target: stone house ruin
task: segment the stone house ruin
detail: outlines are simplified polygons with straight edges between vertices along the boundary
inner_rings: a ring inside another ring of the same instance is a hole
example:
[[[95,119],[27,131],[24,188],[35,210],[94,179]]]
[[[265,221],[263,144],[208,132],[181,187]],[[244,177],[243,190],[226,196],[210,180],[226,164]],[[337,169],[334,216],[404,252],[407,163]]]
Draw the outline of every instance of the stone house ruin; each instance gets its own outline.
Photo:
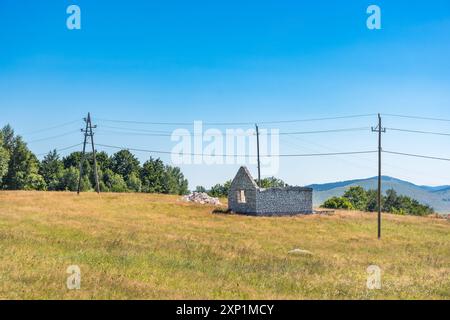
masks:
[[[258,187],[255,181],[246,167],[241,167],[238,171],[231,184],[228,196],[228,206],[231,211],[236,213],[252,215],[282,215],[309,214],[313,212],[312,203],[312,188],[298,187],[270,188],[266,189]]]

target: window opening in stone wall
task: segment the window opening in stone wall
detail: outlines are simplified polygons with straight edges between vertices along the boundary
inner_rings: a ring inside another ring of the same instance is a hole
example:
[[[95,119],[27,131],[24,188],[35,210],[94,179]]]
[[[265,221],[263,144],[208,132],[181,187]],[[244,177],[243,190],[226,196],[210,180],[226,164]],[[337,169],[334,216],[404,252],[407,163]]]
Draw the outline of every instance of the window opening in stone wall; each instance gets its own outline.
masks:
[[[241,190],[237,191],[237,197],[238,203],[246,203],[245,190]]]

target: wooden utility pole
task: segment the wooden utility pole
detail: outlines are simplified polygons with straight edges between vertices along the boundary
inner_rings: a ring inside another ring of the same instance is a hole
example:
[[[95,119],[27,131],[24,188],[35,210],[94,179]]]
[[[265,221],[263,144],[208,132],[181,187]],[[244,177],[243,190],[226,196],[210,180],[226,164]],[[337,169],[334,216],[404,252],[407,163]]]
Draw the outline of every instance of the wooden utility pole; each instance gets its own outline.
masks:
[[[377,132],[378,134],[378,192],[377,196],[378,218],[378,239],[381,239],[381,207],[382,209],[381,200],[382,191],[381,174],[381,156],[382,150],[381,139],[382,133],[386,133],[386,129],[382,127],[381,115],[379,113],[378,116],[378,125],[374,128],[373,126],[372,128],[372,132]]]
[[[260,168],[260,157],[259,140],[259,129],[257,124],[255,124],[256,129],[257,145],[257,158],[258,176],[258,186],[261,187],[261,183]]]
[[[94,134],[93,130],[98,126],[94,125],[93,127],[91,120],[90,113],[88,113],[87,117],[83,119],[86,123],[85,129],[80,129],[84,134],[84,138],[83,149],[80,161],[79,177],[77,193],[78,194],[80,193],[82,176],[83,174],[83,165],[85,158],[86,154],[86,150],[87,138],[89,137],[91,138],[92,152],[93,156],[94,172],[97,193],[100,193],[98,174],[96,159],[96,153],[94,143],[94,137],[93,139]]]

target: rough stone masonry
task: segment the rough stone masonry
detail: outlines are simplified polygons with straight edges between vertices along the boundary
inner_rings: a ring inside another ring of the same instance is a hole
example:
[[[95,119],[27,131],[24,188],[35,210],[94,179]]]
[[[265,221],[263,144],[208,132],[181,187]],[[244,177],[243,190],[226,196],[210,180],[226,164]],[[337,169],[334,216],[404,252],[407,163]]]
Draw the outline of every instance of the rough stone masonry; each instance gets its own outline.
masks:
[[[267,189],[259,188],[246,167],[241,167],[232,181],[228,197],[228,205],[230,210],[237,213],[252,215],[284,215],[307,214],[313,213],[312,202],[312,188],[302,187],[269,188]]]

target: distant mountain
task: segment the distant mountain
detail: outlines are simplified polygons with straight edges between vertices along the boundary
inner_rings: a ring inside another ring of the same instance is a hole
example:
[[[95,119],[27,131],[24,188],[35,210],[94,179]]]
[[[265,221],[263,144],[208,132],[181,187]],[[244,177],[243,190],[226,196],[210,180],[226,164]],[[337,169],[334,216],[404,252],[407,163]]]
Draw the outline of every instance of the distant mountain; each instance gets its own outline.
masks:
[[[434,192],[448,190],[450,189],[450,186],[446,185],[442,186],[419,186],[422,188],[429,191]]]
[[[382,192],[385,193],[387,189],[392,189],[396,190],[398,194],[404,195],[415,199],[422,203],[433,207],[435,211],[442,213],[450,213],[450,186],[446,185],[442,186],[422,186],[416,185],[410,182],[387,176],[382,176]],[[360,186],[367,190],[377,188],[377,177],[370,177],[372,178],[342,181],[322,184],[314,184],[307,186],[313,188],[313,201],[315,206],[319,206],[326,200],[334,196],[342,196],[347,189],[352,186]]]

